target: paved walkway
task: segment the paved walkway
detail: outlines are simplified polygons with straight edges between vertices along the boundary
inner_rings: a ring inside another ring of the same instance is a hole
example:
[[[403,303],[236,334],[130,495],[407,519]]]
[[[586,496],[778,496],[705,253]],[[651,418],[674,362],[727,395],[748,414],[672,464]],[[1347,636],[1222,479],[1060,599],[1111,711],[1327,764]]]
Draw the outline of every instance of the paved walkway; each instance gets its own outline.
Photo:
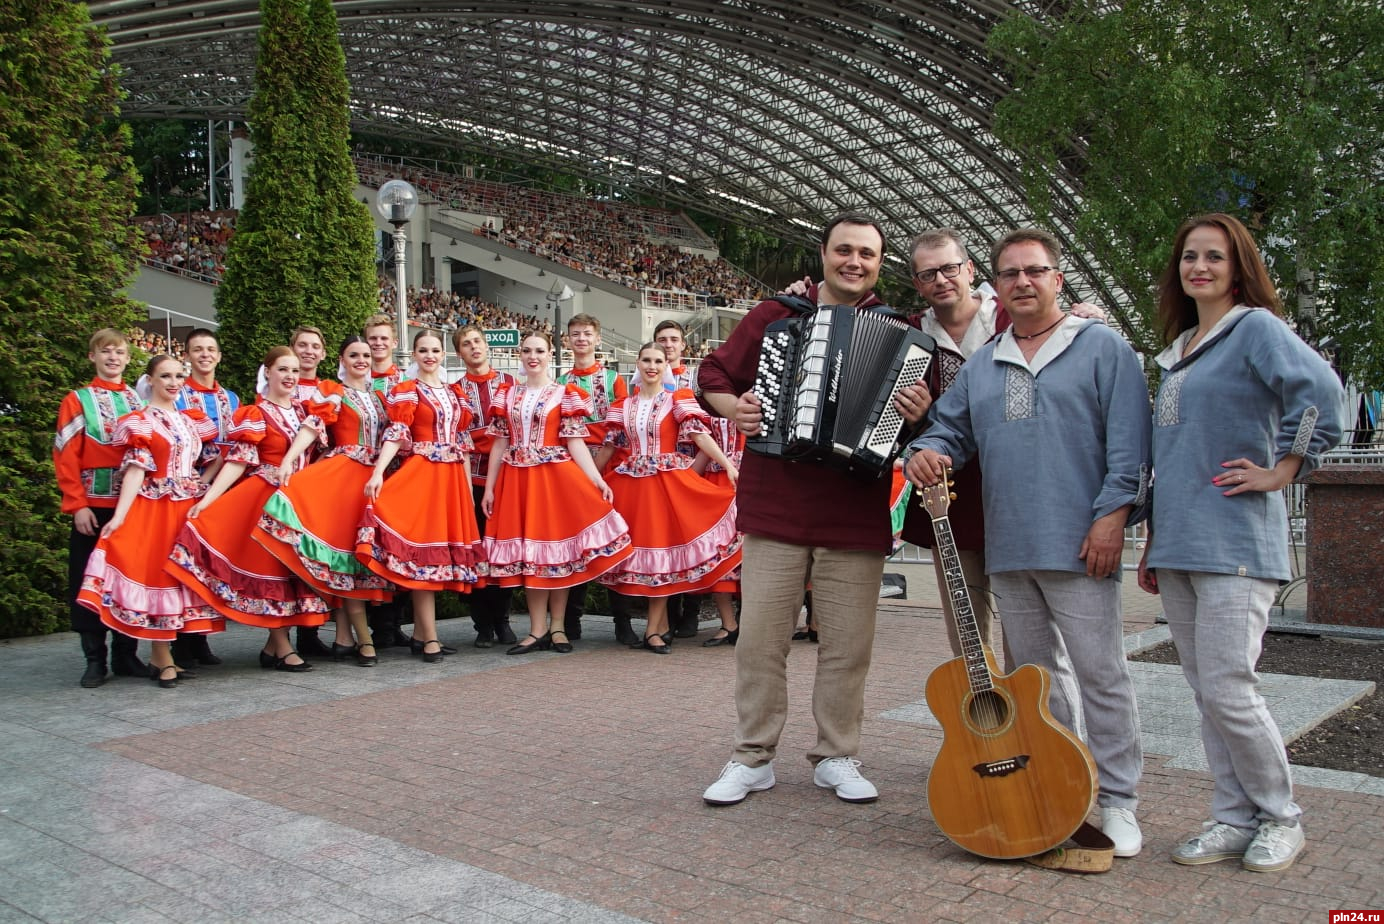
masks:
[[[883,798],[870,805],[849,805],[814,787],[804,754],[814,738],[808,707],[816,648],[795,642],[790,665],[791,714],[778,763],[779,786],[731,808],[706,808],[699,795],[727,759],[733,723],[731,651],[681,642],[669,658],[622,649],[611,641],[609,620],[592,617],[576,653],[515,658],[470,648],[469,626],[444,622],[441,635],[463,651],[434,666],[388,648],[375,669],[327,664],[301,675],[260,671],[254,661],[262,635],[237,627],[212,643],[228,663],[166,692],[146,680],[118,679],[92,692],[76,686],[82,663],[71,635],[0,643],[0,921],[624,922],[1001,921],[1325,921],[1327,909],[1384,909],[1378,833],[1384,826],[1384,779],[1296,769],[1310,846],[1292,870],[1276,875],[1251,874],[1230,863],[1186,869],[1169,862],[1166,852],[1204,818],[1212,784],[1201,766],[1193,707],[1177,668],[1136,663],[1147,760],[1140,807],[1146,850],[1103,876],[1081,877],[971,857],[941,836],[926,809],[926,774],[942,738],[922,699],[924,678],[948,653],[929,567],[889,566],[907,575],[910,599],[882,605],[866,708],[863,759]],[[1368,685],[1270,676],[1264,689],[1289,735],[1365,693]],[[1133,647],[1157,641],[1156,604],[1127,583],[1126,625]]]

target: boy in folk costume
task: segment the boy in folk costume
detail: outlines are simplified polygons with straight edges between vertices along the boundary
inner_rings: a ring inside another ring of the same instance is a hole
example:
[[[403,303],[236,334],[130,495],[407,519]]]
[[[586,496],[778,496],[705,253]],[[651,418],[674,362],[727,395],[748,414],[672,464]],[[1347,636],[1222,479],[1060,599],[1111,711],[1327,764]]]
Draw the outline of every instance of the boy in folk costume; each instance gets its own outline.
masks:
[[[117,419],[144,406],[134,389],[124,382],[123,376],[130,359],[130,345],[125,333],[106,327],[90,337],[88,358],[95,367],[96,377],[87,385],[68,393],[60,404],[53,457],[63,512],[74,516],[68,555],[70,623],[79,636],[87,665],[79,683],[86,688],[100,687],[107,679],[107,629],[95,613],[75,603],[87,562],[102,528],[113,517],[120,486],[115,474],[124,456],[124,447],[113,443]],[[115,632],[111,647],[111,670],[119,676],[145,676],[149,668],[138,659],[136,640]]]
[[[577,314],[570,319],[567,326],[567,345],[573,354],[573,368],[561,377],[560,384],[575,384],[591,397],[592,415],[587,418],[588,435],[586,441],[594,457],[604,442],[606,430],[605,417],[610,406],[628,395],[627,383],[618,373],[605,367],[596,354],[601,345],[601,325],[598,319],[588,314]],[[627,601],[618,592],[608,589],[617,642],[628,645],[638,645],[641,640],[631,628]],[[584,606],[586,585],[582,585],[569,594],[564,620],[566,633],[569,639],[579,639],[582,633],[581,622]],[[619,458],[612,460],[612,464],[618,464]]]

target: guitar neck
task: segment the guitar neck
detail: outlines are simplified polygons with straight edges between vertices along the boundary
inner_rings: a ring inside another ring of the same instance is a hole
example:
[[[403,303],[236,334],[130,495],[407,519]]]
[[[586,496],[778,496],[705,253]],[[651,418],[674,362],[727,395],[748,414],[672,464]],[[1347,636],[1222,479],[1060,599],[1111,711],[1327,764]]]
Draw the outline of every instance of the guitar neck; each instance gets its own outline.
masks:
[[[944,514],[931,519],[936,542],[934,552],[941,555],[947,589],[972,690],[978,692],[993,689],[992,677],[985,655],[983,643],[948,516]]]

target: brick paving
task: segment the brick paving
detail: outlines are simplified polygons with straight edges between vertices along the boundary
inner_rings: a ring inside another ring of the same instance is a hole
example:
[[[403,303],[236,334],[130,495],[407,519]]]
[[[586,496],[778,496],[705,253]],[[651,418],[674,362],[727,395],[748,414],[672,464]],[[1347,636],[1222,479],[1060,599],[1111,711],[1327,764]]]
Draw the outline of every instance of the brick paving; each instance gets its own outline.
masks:
[[[1170,754],[1149,753],[1141,791],[1145,852],[1104,875],[1084,877],[976,858],[949,844],[926,810],[926,774],[942,740],[939,728],[901,716],[921,702],[924,678],[948,653],[929,573],[914,565],[907,570],[912,599],[882,604],[866,706],[862,768],[883,794],[877,803],[853,806],[814,786],[804,755],[814,738],[808,707],[816,648],[794,642],[790,664],[791,713],[777,764],[778,786],[734,807],[710,808],[699,797],[730,755],[733,652],[681,641],[667,658],[619,648],[610,640],[609,621],[593,616],[575,654],[516,657],[469,648],[470,626],[444,622],[441,637],[463,649],[438,666],[386,649],[377,669],[325,664],[302,676],[260,671],[253,663],[261,634],[237,628],[212,643],[228,662],[171,691],[123,678],[91,692],[76,687],[81,664],[74,636],[0,644],[0,921],[536,921],[573,922],[1056,921],[1325,921],[1329,908],[1384,909],[1384,880],[1378,848],[1384,789],[1342,775],[1317,777],[1335,787],[1299,786],[1310,846],[1284,874],[1252,874],[1229,862],[1187,869],[1167,860],[1169,849],[1201,824],[1212,788],[1205,772],[1171,765]],[[1128,584],[1126,626],[1131,634],[1153,631],[1157,606]],[[1153,678],[1164,692],[1185,689],[1178,676]]]

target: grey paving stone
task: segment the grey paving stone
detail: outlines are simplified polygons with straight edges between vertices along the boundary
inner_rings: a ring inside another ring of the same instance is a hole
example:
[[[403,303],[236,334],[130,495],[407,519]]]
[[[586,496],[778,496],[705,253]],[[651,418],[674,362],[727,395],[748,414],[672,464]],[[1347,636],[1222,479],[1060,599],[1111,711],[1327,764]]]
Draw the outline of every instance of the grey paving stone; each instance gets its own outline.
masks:
[[[43,920],[5,901],[0,898],[0,922],[7,924],[24,924]]]
[[[254,798],[194,780],[95,747],[113,739],[156,731],[212,735],[195,729],[201,724],[301,706],[372,697],[411,687],[418,702],[438,692],[455,697],[445,682],[480,672],[518,670],[556,658],[542,654],[517,666],[501,652],[470,650],[470,627],[444,623],[442,637],[464,651],[440,664],[426,666],[400,650],[388,650],[374,671],[328,664],[304,676],[275,675],[254,666],[263,632],[236,627],[212,643],[228,663],[170,692],[144,681],[117,680],[94,692],[77,688],[80,661],[74,636],[0,644],[0,812],[0,921],[194,921],[205,924],[276,921],[559,922],[566,924],[634,924],[638,920],[395,841]],[[769,823],[755,835],[787,856],[811,851],[801,819],[816,807],[809,771],[785,767],[778,793],[749,804],[740,814]],[[631,827],[668,823],[628,789],[620,768],[611,768],[609,780],[593,778],[591,803],[571,802],[573,810],[602,813],[591,835],[621,839]],[[888,837],[912,852],[939,839],[925,824],[924,808],[894,807],[866,822],[842,820],[838,838],[816,855],[828,860],[865,837]],[[500,793],[498,802],[474,809],[477,824],[512,819],[525,838],[513,842],[528,851],[563,843],[511,793]],[[381,760],[378,771],[406,798],[411,782],[467,766],[465,750],[451,744],[420,750],[417,766],[397,767]],[[691,814],[667,830],[666,854],[689,857],[731,817]],[[1146,744],[1165,740],[1171,754],[1200,748],[1194,721],[1176,736],[1177,720],[1165,720],[1146,723]],[[1384,790],[1384,780],[1303,771],[1297,782],[1371,794]],[[302,755],[331,754],[331,738],[311,728],[303,740],[283,745]],[[610,620],[589,620],[579,657],[595,653],[610,633]],[[365,733],[386,742],[399,734],[397,703],[374,725],[367,719]],[[755,874],[791,882],[787,859],[757,860]],[[925,725],[932,719],[921,701],[890,712],[899,721]],[[630,911],[664,919],[677,907],[651,898]],[[1179,670],[1153,685],[1191,702]],[[687,726],[693,736],[732,721],[724,704],[716,717]],[[648,868],[690,875],[696,865],[663,859]],[[694,794],[706,780],[677,781]],[[443,701],[448,722],[457,708],[455,698]],[[514,759],[549,753],[539,744]],[[423,719],[405,712],[404,722],[421,728]],[[1298,688],[1285,688],[1282,699],[1301,698]],[[768,911],[753,920],[791,919]],[[1341,691],[1319,690],[1327,703]],[[568,854],[554,854],[556,863],[571,864]]]
[[[1384,795],[1384,779],[1365,774],[1341,771],[1323,768],[1298,766],[1294,765],[1292,770],[1295,786],[1309,786],[1355,792],[1373,795]]]

